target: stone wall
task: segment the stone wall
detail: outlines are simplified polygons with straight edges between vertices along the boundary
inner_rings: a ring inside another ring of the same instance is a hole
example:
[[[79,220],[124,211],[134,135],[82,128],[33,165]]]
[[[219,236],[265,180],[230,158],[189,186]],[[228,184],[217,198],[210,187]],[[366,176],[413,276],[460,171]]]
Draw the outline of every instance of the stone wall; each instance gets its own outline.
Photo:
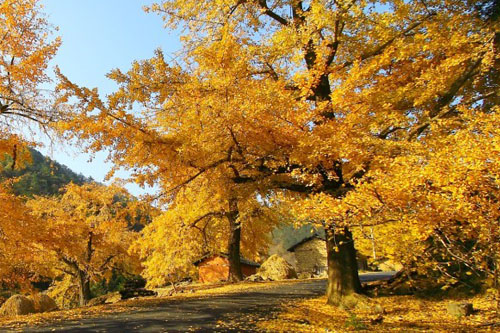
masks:
[[[320,239],[315,238],[300,245],[295,248],[295,258],[297,262],[296,266],[297,268],[297,273],[311,273],[316,274],[326,272],[327,268],[327,254],[325,241]]]

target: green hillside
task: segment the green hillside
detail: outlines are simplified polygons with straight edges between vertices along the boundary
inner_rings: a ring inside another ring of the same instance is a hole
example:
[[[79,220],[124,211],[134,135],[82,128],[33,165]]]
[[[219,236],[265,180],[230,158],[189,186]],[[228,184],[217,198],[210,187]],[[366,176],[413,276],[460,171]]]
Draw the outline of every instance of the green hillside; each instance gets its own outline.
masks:
[[[92,180],[80,174],[77,174],[67,167],[58,163],[43,155],[36,150],[30,148],[31,156],[31,160],[24,168],[11,170],[12,158],[7,155],[0,161],[0,180],[12,178],[19,178],[13,186],[14,193],[17,195],[31,197],[35,195],[55,195],[59,193],[59,189],[69,183],[82,184]]]

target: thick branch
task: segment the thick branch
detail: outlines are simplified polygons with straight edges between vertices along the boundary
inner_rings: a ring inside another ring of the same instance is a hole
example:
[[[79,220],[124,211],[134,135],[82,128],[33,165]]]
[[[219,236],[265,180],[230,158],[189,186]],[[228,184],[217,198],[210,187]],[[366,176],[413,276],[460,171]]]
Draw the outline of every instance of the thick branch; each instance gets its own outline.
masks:
[[[190,227],[196,227],[199,222],[207,218],[216,217],[224,217],[226,214],[226,212],[209,212],[199,217],[193,221],[190,225]]]
[[[265,0],[258,0],[258,4],[262,9],[264,14],[268,16],[273,19],[279,23],[283,25],[287,25],[289,24],[288,20],[282,17],[271,10],[270,9],[267,4],[267,1]]]

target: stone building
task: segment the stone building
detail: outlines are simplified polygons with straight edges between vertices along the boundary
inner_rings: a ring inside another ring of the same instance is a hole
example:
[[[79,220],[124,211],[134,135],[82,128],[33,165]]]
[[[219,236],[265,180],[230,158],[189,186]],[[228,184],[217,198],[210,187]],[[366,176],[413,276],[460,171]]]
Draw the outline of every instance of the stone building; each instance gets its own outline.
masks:
[[[326,248],[325,237],[317,234],[312,235],[312,236],[305,238],[288,249],[288,251],[294,253],[296,261],[296,270],[299,277],[314,276],[326,276],[327,272],[327,252]],[[358,270],[368,270],[367,258],[361,254],[357,253]]]
[[[295,254],[297,274],[304,276],[305,275],[324,275],[327,271],[327,253],[326,249],[325,238],[316,234],[306,238],[292,246],[287,250]]]
[[[224,253],[220,253],[216,254],[208,254],[202,257],[193,264],[198,267],[198,280],[202,283],[211,283],[221,281],[227,281],[229,278],[229,266],[228,255]],[[240,256],[241,268],[243,277],[247,277],[256,273],[257,269],[260,265],[259,264],[244,258]]]

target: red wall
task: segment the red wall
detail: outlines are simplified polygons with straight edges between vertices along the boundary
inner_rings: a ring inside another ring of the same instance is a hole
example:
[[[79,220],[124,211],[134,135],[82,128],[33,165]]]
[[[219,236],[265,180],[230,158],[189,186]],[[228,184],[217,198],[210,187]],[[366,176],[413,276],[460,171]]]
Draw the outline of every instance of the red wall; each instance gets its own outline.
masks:
[[[199,278],[199,282],[203,283],[207,283],[223,281],[227,281],[229,277],[229,266],[228,259],[223,257],[217,256],[212,256],[202,261],[198,266]],[[244,277],[252,275],[256,273],[256,267],[243,264],[241,264],[242,272]]]
[[[242,273],[244,277],[250,276],[251,275],[256,274],[257,268],[258,267],[246,265],[245,264],[241,264]]]
[[[229,274],[229,267],[227,259],[221,257],[215,256],[206,259],[198,265],[199,273],[199,281],[203,283],[214,282],[228,280]]]

